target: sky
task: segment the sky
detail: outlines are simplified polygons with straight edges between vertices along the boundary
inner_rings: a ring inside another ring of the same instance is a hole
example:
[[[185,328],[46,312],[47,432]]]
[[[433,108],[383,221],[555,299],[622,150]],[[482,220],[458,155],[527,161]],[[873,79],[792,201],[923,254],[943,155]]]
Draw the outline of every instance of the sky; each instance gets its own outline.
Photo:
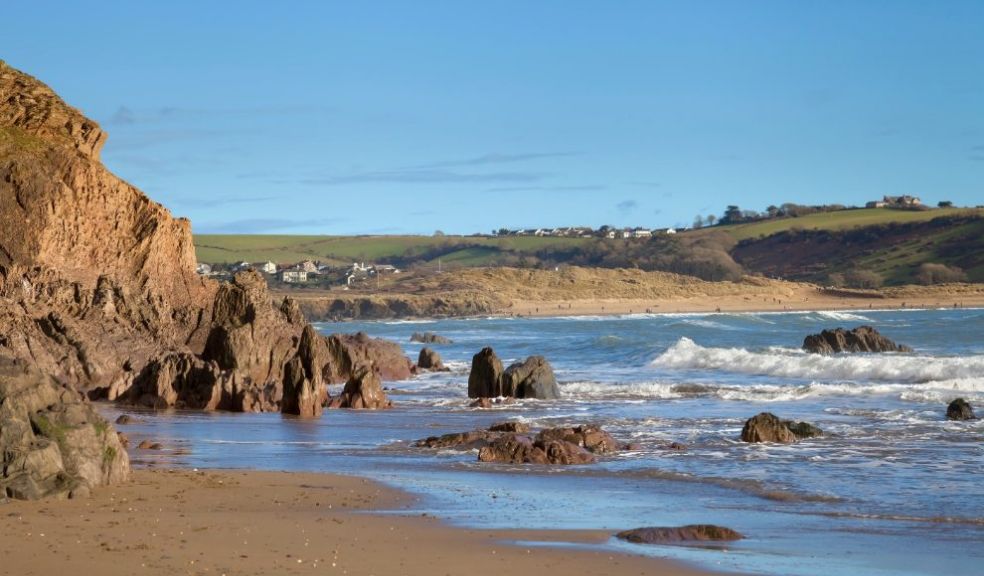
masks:
[[[110,133],[102,158],[109,168],[191,222],[196,233],[375,234],[487,233],[499,228],[614,225],[656,227],[690,225],[696,215],[721,214],[728,203],[755,210],[783,202],[860,204],[885,195],[913,194],[929,203],[984,204],[984,1],[676,1],[517,1],[67,2],[36,0],[5,5],[0,58],[45,82]]]

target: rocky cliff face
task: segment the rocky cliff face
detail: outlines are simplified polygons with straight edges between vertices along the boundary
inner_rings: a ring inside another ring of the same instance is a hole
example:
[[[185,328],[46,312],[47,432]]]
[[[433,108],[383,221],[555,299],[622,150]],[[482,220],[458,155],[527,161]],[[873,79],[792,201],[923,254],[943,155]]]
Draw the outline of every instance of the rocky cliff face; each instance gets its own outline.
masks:
[[[408,377],[410,363],[399,350],[363,336],[324,338],[306,323],[298,306],[288,299],[274,305],[263,278],[255,272],[243,272],[227,285],[200,278],[195,272],[195,258],[189,221],[172,217],[166,209],[108,171],[98,159],[106,134],[41,82],[0,62],[0,358],[18,359],[91,397],[158,406],[183,406],[193,408],[283,412],[316,417],[327,402],[327,382],[346,381],[356,370],[369,365],[386,379]]]

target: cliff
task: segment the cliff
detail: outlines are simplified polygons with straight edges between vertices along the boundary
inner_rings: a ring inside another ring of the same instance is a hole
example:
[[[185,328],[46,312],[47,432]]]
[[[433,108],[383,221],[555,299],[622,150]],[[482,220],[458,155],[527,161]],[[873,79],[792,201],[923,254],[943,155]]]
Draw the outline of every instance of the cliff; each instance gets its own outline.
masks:
[[[302,416],[318,416],[327,401],[327,382],[347,380],[356,368],[367,368],[386,377],[408,377],[411,367],[396,345],[366,338],[322,337],[308,325],[297,305],[288,298],[274,303],[260,274],[244,271],[225,285],[197,276],[190,221],[173,217],[169,211],[105,169],[98,156],[107,136],[97,124],[64,102],[48,86],[0,61],[0,360],[18,362],[92,399],[107,399],[163,407],[176,405],[206,409],[281,411]]]

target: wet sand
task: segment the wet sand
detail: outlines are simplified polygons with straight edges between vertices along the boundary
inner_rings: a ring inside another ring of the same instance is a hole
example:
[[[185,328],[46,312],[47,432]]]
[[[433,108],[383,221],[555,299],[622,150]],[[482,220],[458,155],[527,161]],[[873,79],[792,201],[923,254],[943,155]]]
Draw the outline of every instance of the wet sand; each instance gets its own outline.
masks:
[[[365,513],[404,509],[411,503],[411,497],[363,479],[322,474],[237,471],[139,470],[127,485],[95,490],[91,498],[78,501],[0,502],[0,573],[22,576],[72,574],[129,575],[276,575],[287,574],[418,575],[586,574],[687,576],[709,573],[664,560],[598,550],[512,545],[516,541],[604,543],[611,535],[603,531],[486,531],[450,527],[431,517]]]

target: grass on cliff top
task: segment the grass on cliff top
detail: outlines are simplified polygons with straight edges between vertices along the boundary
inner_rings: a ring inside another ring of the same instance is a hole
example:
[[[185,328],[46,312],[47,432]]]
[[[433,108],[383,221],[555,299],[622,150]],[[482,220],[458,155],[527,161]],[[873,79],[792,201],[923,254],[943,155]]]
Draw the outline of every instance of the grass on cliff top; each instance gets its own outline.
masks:
[[[0,150],[8,151],[11,148],[16,151],[37,152],[44,150],[47,146],[44,140],[15,127],[6,126],[0,128]]]
[[[385,262],[412,256],[433,254],[428,260],[440,258],[445,262],[471,266],[493,265],[505,253],[533,252],[544,247],[576,244],[585,240],[574,238],[523,237],[422,236],[339,236],[245,235],[195,235],[194,240],[198,261],[207,263],[260,262],[290,263],[308,259],[344,265],[354,262]]]
[[[794,218],[787,218],[750,223],[716,227],[714,229],[729,232],[737,241],[767,236],[792,229],[837,230],[892,223],[922,222],[945,216],[964,215],[984,215],[984,209],[972,208],[938,208],[920,211],[900,210],[885,208],[872,208],[820,213]]]

